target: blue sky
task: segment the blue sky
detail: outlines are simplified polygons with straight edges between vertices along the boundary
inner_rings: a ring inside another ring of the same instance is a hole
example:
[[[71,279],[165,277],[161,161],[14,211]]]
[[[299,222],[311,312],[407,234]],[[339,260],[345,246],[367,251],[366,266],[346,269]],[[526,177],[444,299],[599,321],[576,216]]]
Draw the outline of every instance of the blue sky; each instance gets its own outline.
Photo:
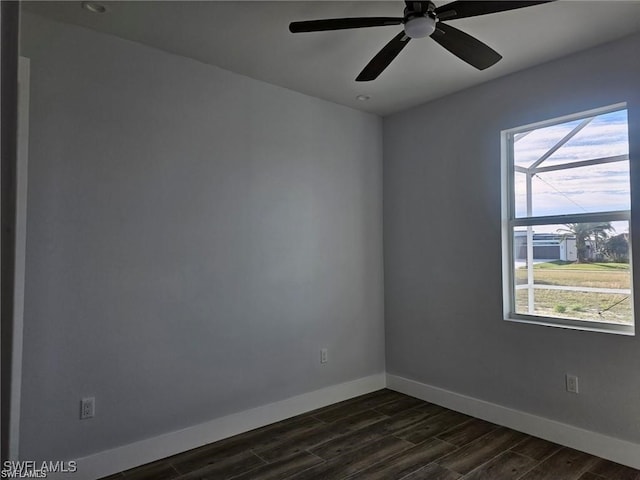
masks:
[[[537,216],[617,210],[626,210],[630,208],[630,186],[628,161],[539,173],[533,180],[533,215]],[[559,165],[584,160],[628,154],[628,130],[626,109],[597,116],[588,126],[579,132],[540,166]],[[576,126],[582,121],[578,120],[534,130],[514,144],[514,160],[517,165],[528,167],[545,153]],[[515,173],[516,216],[526,215],[525,174]],[[626,223],[615,228],[620,233],[627,231]]]

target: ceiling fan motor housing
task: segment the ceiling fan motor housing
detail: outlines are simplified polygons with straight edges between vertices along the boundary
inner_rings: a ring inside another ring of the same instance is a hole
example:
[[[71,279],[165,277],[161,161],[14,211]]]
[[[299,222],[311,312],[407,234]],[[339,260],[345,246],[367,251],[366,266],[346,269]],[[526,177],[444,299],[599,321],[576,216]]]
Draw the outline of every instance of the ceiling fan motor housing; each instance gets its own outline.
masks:
[[[434,11],[436,6],[431,2],[406,2],[407,6],[404,12],[404,29],[407,36],[411,38],[424,38],[431,35],[435,31],[435,27],[437,20]]]
[[[404,29],[407,36],[411,38],[423,38],[431,35],[435,31],[436,19],[429,16],[423,15],[414,16],[405,21]]]

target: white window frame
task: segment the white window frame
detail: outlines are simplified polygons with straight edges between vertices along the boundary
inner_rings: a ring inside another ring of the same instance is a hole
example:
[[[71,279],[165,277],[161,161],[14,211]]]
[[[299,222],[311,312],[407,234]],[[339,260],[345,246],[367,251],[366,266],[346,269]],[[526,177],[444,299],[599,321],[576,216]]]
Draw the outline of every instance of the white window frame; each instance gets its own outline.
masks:
[[[515,227],[530,227],[527,232],[532,236],[532,227],[539,225],[594,222],[629,221],[629,244],[630,248],[629,259],[631,280],[633,281],[631,239],[631,210],[544,216],[515,217],[515,198],[513,146],[515,136],[520,133],[576,120],[581,120],[629,108],[626,103],[619,103],[614,105],[582,112],[522,126],[501,131],[502,183],[502,217],[503,307],[504,320],[509,321],[581,330],[614,333],[625,335],[635,335],[635,314],[631,325],[626,325],[594,321],[576,320],[515,313],[516,299],[513,232]],[[625,158],[597,159],[584,161],[582,166],[606,163],[610,161],[629,161],[629,154]],[[535,164],[539,164],[564,144],[562,140],[553,148]],[[533,244],[529,240],[527,254],[528,264],[532,266],[533,254]],[[529,285],[533,285],[532,270],[529,270]],[[633,285],[632,281],[629,301],[633,303]]]

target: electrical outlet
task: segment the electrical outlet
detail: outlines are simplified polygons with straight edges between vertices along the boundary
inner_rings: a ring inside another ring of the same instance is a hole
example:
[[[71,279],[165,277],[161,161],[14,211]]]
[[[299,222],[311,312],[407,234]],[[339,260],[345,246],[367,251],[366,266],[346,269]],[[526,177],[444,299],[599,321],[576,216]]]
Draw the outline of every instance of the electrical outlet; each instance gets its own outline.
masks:
[[[323,364],[328,362],[328,349],[326,348],[322,348],[320,352],[320,363],[322,363]]]
[[[571,393],[579,393],[578,378],[578,377],[574,375],[566,374],[566,390]]]
[[[81,399],[80,419],[87,419],[95,417],[95,397],[86,397]]]

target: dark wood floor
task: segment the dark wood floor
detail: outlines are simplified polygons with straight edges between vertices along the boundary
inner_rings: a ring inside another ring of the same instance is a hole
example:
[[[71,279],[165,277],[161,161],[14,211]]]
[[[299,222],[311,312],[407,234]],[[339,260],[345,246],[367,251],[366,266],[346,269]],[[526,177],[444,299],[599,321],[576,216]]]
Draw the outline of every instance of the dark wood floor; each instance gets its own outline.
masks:
[[[402,394],[385,389],[352,399],[230,438],[147,465],[108,477],[109,480],[320,480],[396,480],[640,480],[640,471],[623,466],[443,408]]]

